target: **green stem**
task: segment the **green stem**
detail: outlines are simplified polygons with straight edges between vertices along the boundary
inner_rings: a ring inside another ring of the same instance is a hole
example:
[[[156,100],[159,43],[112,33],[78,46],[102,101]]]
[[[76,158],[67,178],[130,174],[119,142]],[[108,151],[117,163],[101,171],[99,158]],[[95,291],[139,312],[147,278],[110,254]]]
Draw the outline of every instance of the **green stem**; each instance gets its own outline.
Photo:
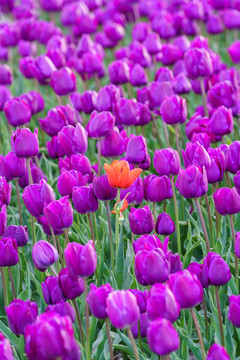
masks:
[[[101,138],[98,142],[98,176],[102,175],[101,174]]]
[[[92,213],[93,219],[93,223],[95,231],[95,235],[96,237],[99,250],[100,250],[100,244],[98,232],[97,227],[96,217],[95,213]]]
[[[58,242],[59,247],[57,246],[56,239],[52,226],[48,223],[50,230],[50,232],[51,234],[54,247],[57,249],[60,255],[60,256],[62,267],[64,263],[63,262],[62,254],[59,242],[59,239]],[[59,260],[57,263],[57,268],[59,272]]]
[[[15,184],[17,197],[18,209],[19,213],[20,225],[23,225],[22,213],[21,206],[20,194],[19,187],[18,179],[15,179]]]
[[[207,313],[206,302],[204,296],[203,297],[203,307],[204,311],[205,325],[206,338],[208,338],[208,322]]]
[[[239,290],[238,273],[238,258],[235,252],[234,251],[235,261],[235,279],[237,290],[237,291]],[[234,228],[233,220],[232,215],[229,215],[231,229],[233,241],[233,245],[235,249],[236,236]]]
[[[33,184],[32,174],[31,171],[30,162],[30,158],[27,158],[26,160],[28,175],[29,185]]]
[[[116,250],[116,256],[117,258],[119,243],[119,214],[116,214],[115,229],[115,234]],[[120,189],[118,188],[117,198],[117,202],[119,202],[120,198]]]
[[[6,288],[6,283],[5,279],[4,270],[1,266],[0,269],[2,280],[3,289],[4,299],[5,306],[8,306],[8,300]]]
[[[80,334],[80,339],[83,346],[85,346],[84,333],[83,329],[80,315],[78,305],[77,307],[77,303],[76,299],[73,299],[73,302],[76,313],[77,321]]]
[[[141,333],[140,318],[138,321],[138,337],[139,347],[142,352],[142,342]]]
[[[89,328],[89,307],[87,301],[86,301],[88,293],[87,284],[87,280],[85,276],[84,279],[84,287],[85,301],[85,305],[86,323],[86,359],[89,360],[90,360],[90,345]]]
[[[225,345],[224,334],[222,318],[221,311],[219,295],[218,288],[216,285],[215,290],[215,291],[217,306],[218,314],[219,324],[221,339],[221,343],[224,348]]]
[[[31,216],[31,222],[32,236],[33,244],[34,246],[36,242],[36,238],[35,225],[35,218],[32,214]]]
[[[204,195],[207,209],[208,215],[209,224],[210,234],[211,246],[213,249],[214,244],[213,229],[212,218],[210,208],[210,206],[207,194]]]
[[[156,221],[156,202],[153,202],[153,213],[154,221]]]
[[[136,360],[140,360],[138,352],[134,338],[132,332],[130,328],[127,328],[127,333],[130,340],[133,348],[134,354]]]
[[[190,310],[193,320],[195,326],[199,341],[202,353],[202,360],[205,360],[206,359],[204,345],[202,336],[200,330],[197,318],[196,319],[196,315],[194,309],[195,308],[191,308]]]
[[[108,340],[109,345],[110,359],[110,360],[114,360],[114,355],[112,345],[112,341],[110,332],[110,328],[108,318],[105,318],[106,327]]]
[[[16,291],[13,278],[12,274],[11,269],[9,266],[8,269],[10,280],[11,285],[12,289],[13,298],[15,299],[17,298]]]
[[[107,216],[108,221],[109,235],[110,247],[111,263],[112,271],[114,268],[114,255],[113,244],[112,235],[111,222],[110,215],[109,202],[107,201],[104,203],[106,204]]]
[[[205,223],[201,209],[198,199],[199,198],[195,198],[194,200],[198,211],[202,227],[204,235],[206,242],[207,252],[210,252],[210,248],[209,239]]]
[[[94,233],[93,226],[91,218],[90,213],[86,214],[88,215],[88,218],[91,232],[91,236],[94,243],[95,245],[95,238]]]
[[[179,139],[178,127],[179,126],[175,125],[175,131],[176,143],[177,151],[179,155],[180,160],[181,158],[180,144]]]
[[[177,202],[175,189],[174,182],[174,178],[172,174],[171,177],[171,184],[173,196],[174,207],[175,213],[176,233],[177,231],[177,247],[179,255],[181,256],[181,242],[180,231],[179,220],[179,216]]]
[[[207,116],[208,118],[209,114],[208,115],[207,99],[205,89],[204,81],[202,77],[200,80],[200,83],[201,89],[203,104],[205,116]]]

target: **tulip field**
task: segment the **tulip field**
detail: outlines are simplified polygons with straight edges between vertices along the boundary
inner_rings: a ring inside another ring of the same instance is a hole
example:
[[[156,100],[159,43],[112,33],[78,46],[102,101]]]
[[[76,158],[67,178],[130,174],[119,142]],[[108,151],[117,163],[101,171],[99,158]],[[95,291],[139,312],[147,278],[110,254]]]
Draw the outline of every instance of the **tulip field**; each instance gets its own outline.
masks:
[[[0,0],[0,360],[240,360],[240,68],[240,0]]]

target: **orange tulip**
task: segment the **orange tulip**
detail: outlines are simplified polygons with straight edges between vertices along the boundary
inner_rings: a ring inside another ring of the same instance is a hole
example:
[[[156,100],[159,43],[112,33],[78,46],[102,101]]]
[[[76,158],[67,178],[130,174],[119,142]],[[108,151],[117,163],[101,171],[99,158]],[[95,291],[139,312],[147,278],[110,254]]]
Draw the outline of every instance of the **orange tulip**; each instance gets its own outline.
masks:
[[[130,187],[142,172],[142,169],[138,168],[136,168],[130,171],[129,163],[126,161],[121,160],[119,161],[115,161],[110,165],[106,163],[104,164],[104,168],[106,172],[109,183],[112,187],[117,188],[125,189]]]

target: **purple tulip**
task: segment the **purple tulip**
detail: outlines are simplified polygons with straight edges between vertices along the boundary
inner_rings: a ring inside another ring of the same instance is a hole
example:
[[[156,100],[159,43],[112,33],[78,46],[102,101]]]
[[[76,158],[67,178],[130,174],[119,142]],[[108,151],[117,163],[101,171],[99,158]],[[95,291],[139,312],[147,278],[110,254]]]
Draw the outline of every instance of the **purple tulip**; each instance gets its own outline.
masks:
[[[89,186],[84,186],[76,187],[73,189],[72,196],[73,203],[76,209],[79,213],[84,214],[94,212],[97,210],[99,205],[98,200],[94,193],[93,186],[91,183]]]
[[[70,125],[65,126],[58,134],[58,139],[59,147],[61,150],[62,154],[69,156],[73,154],[79,153],[82,154],[86,152],[88,147],[88,134],[86,130],[79,123],[74,127]]]
[[[22,177],[25,171],[26,163],[25,159],[22,159],[15,155],[13,151],[10,151],[6,156],[0,155],[0,174],[5,177],[7,181],[13,180],[13,179]]]
[[[97,97],[98,95],[96,91],[92,91],[90,90],[86,91],[82,94],[75,92],[69,96],[72,102],[74,107],[79,111],[81,111],[87,114],[91,114],[93,110],[96,110],[97,106]]]
[[[107,306],[106,302],[108,297],[110,293],[114,291],[110,285],[111,284],[102,285],[99,287],[93,284],[90,285],[90,290],[87,297],[86,301],[88,302],[90,310],[94,317],[98,318],[99,319],[103,319],[107,317]]]
[[[171,218],[170,215],[164,212],[160,214],[159,213],[155,226],[155,230],[157,234],[164,235],[169,235],[175,232],[175,224]]]
[[[167,256],[170,266],[170,273],[175,273],[179,271],[182,271],[183,267],[183,263],[181,262],[180,255],[176,253],[177,254],[173,254],[173,253],[169,251],[167,252]],[[166,239],[168,240],[168,237],[164,240],[166,241]]]
[[[63,295],[62,290],[59,283],[59,278],[56,276],[49,276],[45,278],[44,282],[42,282],[41,287],[42,285],[42,290],[44,299],[47,304],[55,304],[62,300],[64,300],[64,296]]]
[[[116,101],[120,99],[121,95],[120,89],[114,85],[113,84],[109,84],[108,86],[102,87],[98,93],[97,98],[97,107],[98,111],[112,111],[113,109],[113,105]]]
[[[133,208],[131,208],[129,215],[129,223],[132,233],[137,235],[148,234],[152,232],[154,228],[154,218],[150,209],[147,205],[145,207],[137,209]]]
[[[11,237],[4,237],[0,239],[0,266],[5,267],[13,266],[17,264],[19,259],[18,254],[17,248],[17,244],[15,239]]]
[[[183,56],[181,49],[176,45],[171,43],[167,43],[162,45],[162,63],[165,65],[172,65],[182,58],[182,54]]]
[[[191,273],[187,270],[183,270],[183,271],[172,274],[169,277],[168,283],[170,288],[174,294],[176,298],[182,309],[194,307],[202,302],[203,295],[203,291],[202,286],[196,275]]]
[[[2,111],[3,110],[5,105],[8,101],[12,99],[12,95],[10,89],[8,89],[8,88],[4,86],[0,86],[0,111]]]
[[[205,167],[203,167],[203,169],[196,165],[189,165],[186,170],[182,169],[180,169],[175,186],[176,186],[183,197],[188,198],[196,198],[200,197],[206,193],[207,193],[208,187],[208,182]]]
[[[155,320],[151,322],[148,328],[147,335],[147,339],[150,349],[155,353],[161,356],[163,356],[169,353],[178,349],[180,345],[180,342],[178,334],[176,330],[171,323],[171,322],[164,318],[160,318]]]
[[[184,56],[185,64],[188,75],[191,79],[196,79],[200,77],[203,78],[208,77],[212,74],[213,70],[213,64],[209,53],[206,49],[202,48],[192,48],[186,52]]]
[[[136,297],[137,303],[139,307],[140,311],[140,314],[145,313],[147,309],[147,308],[148,290],[140,291],[142,290],[134,289],[129,289],[130,292]]]
[[[236,188],[229,189],[229,188],[224,187],[219,189],[213,194],[214,203],[216,208],[216,209],[221,215],[236,214],[240,211],[240,196],[237,191]]]
[[[140,114],[140,111],[137,103],[135,99],[129,99],[121,98],[114,104],[113,108],[116,119],[117,124],[125,125],[126,126],[130,126],[134,125],[138,122]]]
[[[10,203],[11,197],[11,191],[12,187],[11,184],[8,184],[5,178],[1,176],[0,177],[0,210],[4,204],[8,205]]]
[[[214,85],[208,92],[207,101],[215,108],[217,108],[222,105],[226,107],[226,108],[230,108],[234,106],[234,90],[232,84],[228,81],[223,81]]]
[[[62,268],[60,272],[59,273],[59,281],[63,294],[66,299],[75,299],[75,298],[80,296],[84,291],[84,283],[82,278],[73,276],[72,275],[67,268]]]
[[[150,322],[150,321],[146,312],[144,313],[140,313],[140,315],[138,323],[137,323],[131,327],[131,332],[132,330],[133,337],[137,339],[139,335],[139,332],[138,327],[140,324],[140,334],[141,338],[145,338],[147,335],[147,330],[149,326]]]
[[[8,65],[4,64],[0,65],[0,85],[11,85],[11,84],[13,81],[13,74],[11,69]]]
[[[117,190],[116,188],[112,188],[109,183],[107,177],[107,175],[102,175],[98,177],[95,177],[92,184],[92,188],[96,198],[102,201],[107,201],[115,199],[117,195]]]
[[[191,165],[197,165],[200,167],[205,167],[205,169],[209,169],[211,162],[210,157],[205,148],[197,142],[195,143],[187,143],[186,145],[186,149],[185,151],[181,150],[185,168],[186,168]]]
[[[177,95],[173,95],[172,97],[167,97],[163,100],[161,104],[160,111],[163,121],[168,124],[173,125],[179,123],[181,123],[180,124],[185,122],[187,117],[187,104],[185,99],[183,99]]]
[[[225,156],[226,170],[234,174],[239,170],[240,170],[240,141],[233,141],[229,146],[225,144],[220,145],[219,147],[223,152]]]
[[[230,357],[224,347],[215,343],[210,347],[207,355],[206,360],[213,360],[217,359],[226,360],[230,360]]]
[[[101,156],[106,157],[117,157],[122,155],[125,150],[125,138],[121,135],[123,135],[122,131],[121,134],[116,126],[114,128],[110,135],[106,137],[98,142],[98,147],[100,143],[101,149]]]
[[[12,351],[11,345],[8,339],[4,338],[3,334],[1,332],[0,335],[0,356],[2,360],[14,360],[14,357]]]
[[[108,296],[106,301],[107,307],[106,311],[109,318],[114,327],[124,329],[131,327],[139,320],[140,313],[136,298],[129,290],[118,290],[110,293]]]
[[[63,168],[69,171],[70,170],[75,170],[81,172],[83,176],[84,175],[86,174],[90,175],[91,171],[91,165],[89,160],[85,155],[81,154],[74,154],[69,157],[65,157],[64,159],[60,158],[59,161],[59,166],[60,172]]]
[[[70,204],[68,196],[64,196],[66,197],[63,197],[58,200],[50,202],[47,206],[44,207],[43,212],[44,215],[50,226],[54,229],[60,230],[65,228],[69,228],[72,224],[73,220],[73,210],[71,204]]]
[[[206,24],[206,29],[209,34],[216,34],[220,33],[224,30],[224,26],[221,18],[222,17],[217,14],[211,14],[210,16],[209,14]],[[229,49],[228,50],[229,52]]]
[[[31,109],[29,105],[24,101],[20,98],[14,98],[14,99],[7,101],[4,106],[4,112],[8,122],[11,126],[15,127],[23,125],[31,121]]]
[[[138,164],[144,162],[148,154],[147,147],[146,139],[142,136],[137,136],[133,135],[129,140],[126,147],[126,155],[125,157],[127,161],[131,164]]]
[[[192,86],[190,81],[185,73],[181,72],[175,78],[173,84],[173,88],[175,93],[179,95],[188,93],[192,90]]]
[[[15,239],[17,244],[17,247],[23,247],[27,244],[28,240],[28,230],[27,226],[22,226],[10,225],[10,227],[9,225],[4,233],[4,237],[10,237]]]
[[[152,321],[158,318],[164,318],[172,322],[176,321],[179,316],[180,312],[180,306],[176,300],[175,296],[168,286],[164,284],[154,284],[150,290],[147,302],[147,312],[149,317]]]
[[[172,192],[170,180],[167,176],[161,176],[161,177],[154,175],[148,175],[144,180],[143,185],[144,183],[144,198],[146,201],[159,202],[163,201],[164,199],[168,199],[172,197]]]
[[[235,253],[239,259],[240,257],[240,232],[237,232],[236,235],[236,240],[234,249]]]
[[[142,86],[147,84],[148,82],[148,78],[146,74],[145,73],[144,68],[139,64],[137,63],[131,68],[130,73],[130,81],[133,87],[134,86]]]
[[[86,277],[91,276],[95,272],[97,264],[97,255],[95,250],[93,241],[91,239],[86,245],[82,245],[78,243],[73,242],[69,244],[64,251],[65,258],[67,267],[69,271],[73,276],[77,276]]]
[[[111,113],[106,111],[102,111],[101,113],[97,114],[96,110],[91,115],[89,122],[86,128],[88,132],[89,137],[97,139],[105,138],[103,137],[110,135],[114,127],[115,123],[115,119]]]
[[[9,305],[8,307],[5,307],[6,312],[9,326],[15,335],[23,335],[26,325],[34,323],[37,317],[38,313],[38,308],[36,303],[30,300],[24,301],[20,299],[14,299]]]
[[[50,84],[56,94],[60,96],[67,95],[75,91],[76,89],[76,77],[74,73],[72,72],[70,68],[66,67],[63,68],[52,73]]]
[[[21,68],[25,70],[24,65],[28,67],[29,69],[26,74],[26,71],[24,71],[24,75],[28,78],[30,77],[34,77],[43,85],[48,84],[54,71],[56,71],[56,67],[52,61],[48,56],[44,55],[40,55],[40,56],[34,59],[33,61],[31,57],[27,57],[25,58],[20,60]]]
[[[231,295],[229,298],[230,308],[229,306],[228,318],[232,323],[235,327],[239,328],[240,326],[240,295],[236,296],[237,295]]]
[[[39,93],[35,91],[32,91],[21,95],[20,98],[22,100],[29,105],[32,115],[42,111],[43,110],[45,105],[43,97]]]
[[[223,179],[225,170],[226,170],[225,156],[221,149],[219,148],[214,149],[210,148],[209,150],[208,148],[208,153],[210,156],[211,163],[209,169],[206,170],[208,181],[208,182],[212,184],[217,182],[221,182]]]
[[[45,360],[51,358],[55,359],[59,357],[64,359],[80,359],[81,355],[79,347],[74,338],[74,332],[71,319],[67,316],[62,316],[54,312],[42,313],[37,319],[36,322],[31,325],[27,325],[25,331],[25,351],[29,360]],[[53,341],[54,338],[57,341]]]
[[[230,268],[220,255],[215,253],[210,252],[208,254],[204,260],[202,272],[203,283],[216,286],[220,286],[225,284],[230,280],[231,276]]]
[[[88,182],[89,176],[88,174],[84,175],[80,172],[76,170],[70,170],[68,171],[64,169],[62,169],[57,183],[58,190],[61,196],[67,196],[72,197],[73,188],[75,187],[86,186],[87,182]]]
[[[238,40],[237,40],[233,42],[228,49],[228,52],[230,56],[232,62],[235,63],[239,63],[240,61],[240,50],[239,52],[240,41]]]
[[[130,81],[130,69],[128,63],[122,60],[115,60],[110,64],[108,68],[109,76],[111,83],[116,84],[123,84]]]
[[[167,149],[155,150],[155,151],[153,159],[153,163],[158,175],[162,176],[167,175],[165,176],[173,175],[177,175],[180,169],[180,159],[177,151],[172,149],[173,148],[165,148]]]
[[[150,102],[150,107],[153,109],[159,108],[165,97],[170,97],[174,95],[172,85],[169,81],[164,81],[160,83],[155,81],[151,82],[148,86],[148,94]],[[181,109],[181,100],[180,102],[176,101],[176,104],[178,104],[179,110]],[[169,106],[174,107],[172,106],[174,105],[169,103]],[[185,115],[184,110],[181,114]],[[184,100],[182,103],[184,104]],[[178,114],[180,115],[180,111]],[[171,113],[172,115],[172,110]],[[181,119],[182,121],[182,116]]]
[[[227,109],[227,108],[223,106],[219,106],[214,112],[210,119],[209,124],[209,129],[212,134],[221,136],[224,135],[229,134],[232,132],[234,124],[233,120],[232,111],[231,109]]]
[[[58,253],[56,248],[52,245],[46,241],[40,240],[33,246],[32,255],[33,262],[36,268],[40,271],[44,272],[50,266],[54,264],[58,259]]]
[[[53,305],[48,305],[45,311],[45,313],[47,313],[52,312],[57,313],[63,317],[66,316],[70,317],[70,318],[73,324],[75,321],[75,311],[73,307],[68,303],[62,300],[61,301]]]
[[[165,254],[167,251],[168,242],[169,238],[168,237],[164,240],[163,245],[160,239],[154,234],[152,235],[143,235],[135,241],[134,240],[133,246],[134,252],[136,255],[139,251],[146,250],[148,251],[160,248]]]
[[[120,194],[120,200],[122,201],[128,193],[127,199],[128,203],[129,204],[140,204],[143,200],[144,196],[143,181],[141,177],[138,177],[135,181],[129,188],[125,189],[121,189]]]
[[[38,136],[38,129],[36,128],[33,133],[27,128],[19,129],[18,127],[15,132],[14,130],[12,133],[11,139],[11,143],[12,149],[15,154],[16,155],[21,158],[28,158],[33,157],[37,155],[39,151]]]
[[[156,248],[152,250],[145,249],[147,250],[141,250],[137,252],[135,259],[135,273],[137,281],[142,285],[146,286],[147,285],[151,285],[157,282],[161,283],[166,281],[168,278],[170,269],[168,261],[163,251],[159,248]]]
[[[7,206],[5,205],[3,205],[0,211],[0,236],[1,236],[5,233],[7,226]]]

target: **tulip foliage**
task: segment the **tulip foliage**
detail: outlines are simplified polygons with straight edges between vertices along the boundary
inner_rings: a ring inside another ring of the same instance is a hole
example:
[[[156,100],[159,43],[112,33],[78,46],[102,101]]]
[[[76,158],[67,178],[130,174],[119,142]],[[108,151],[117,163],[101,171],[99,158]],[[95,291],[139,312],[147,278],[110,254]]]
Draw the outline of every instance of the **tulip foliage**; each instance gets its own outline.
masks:
[[[240,6],[238,0],[77,0],[0,0],[0,294],[0,360],[148,360],[240,360],[240,147],[240,75],[238,67],[240,60]]]

